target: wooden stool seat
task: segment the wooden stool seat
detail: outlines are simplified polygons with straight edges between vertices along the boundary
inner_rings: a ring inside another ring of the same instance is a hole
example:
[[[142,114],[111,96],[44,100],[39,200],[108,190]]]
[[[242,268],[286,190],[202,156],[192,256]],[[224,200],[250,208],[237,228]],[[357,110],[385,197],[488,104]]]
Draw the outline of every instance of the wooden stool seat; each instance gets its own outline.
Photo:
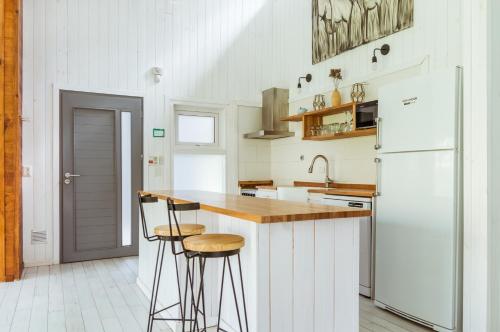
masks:
[[[161,225],[154,228],[154,234],[158,236],[165,237],[189,236],[204,234],[205,230],[205,226],[200,224],[179,224],[181,234],[179,235],[178,229],[177,229],[176,225],[172,225],[172,234],[171,234],[169,225]]]
[[[231,234],[205,234],[203,235],[198,235],[189,237],[183,240],[184,247],[188,250],[196,252],[211,253],[224,252],[236,250],[241,249],[245,244],[245,240],[242,236]]]

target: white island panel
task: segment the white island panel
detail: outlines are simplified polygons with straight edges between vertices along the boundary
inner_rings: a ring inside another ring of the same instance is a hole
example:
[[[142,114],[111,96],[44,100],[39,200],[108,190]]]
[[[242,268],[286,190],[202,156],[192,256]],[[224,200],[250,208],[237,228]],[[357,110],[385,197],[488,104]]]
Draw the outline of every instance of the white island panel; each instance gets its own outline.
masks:
[[[205,211],[181,215],[181,222],[195,222],[205,224],[208,232],[232,233],[244,236],[247,243],[241,252],[245,290],[250,332],[328,331],[341,332],[358,331],[358,312],[359,222],[358,218],[334,219],[280,223],[262,224]],[[207,259],[206,277],[205,281],[208,321],[211,326],[216,320],[222,268],[222,259]],[[142,240],[140,247],[139,270],[138,282],[148,296],[153,274],[157,243],[152,244]],[[169,304],[176,301],[175,278],[173,261],[168,246],[159,297],[162,304]],[[230,331],[239,331],[238,323],[232,290],[227,273],[224,293],[222,315],[224,328]],[[237,288],[237,297],[241,299],[237,258],[233,257],[231,261]],[[179,315],[173,309],[168,315]],[[158,204],[157,208],[162,208],[162,204]],[[179,330],[179,326],[171,326]],[[162,218],[156,220],[168,220]]]

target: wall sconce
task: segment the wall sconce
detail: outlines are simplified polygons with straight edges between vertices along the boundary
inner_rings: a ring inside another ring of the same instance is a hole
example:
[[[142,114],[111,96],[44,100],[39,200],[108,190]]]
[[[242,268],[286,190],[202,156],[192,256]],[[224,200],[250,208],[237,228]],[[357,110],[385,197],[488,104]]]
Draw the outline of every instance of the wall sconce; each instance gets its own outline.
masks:
[[[301,89],[302,88],[301,79],[305,79],[307,83],[311,82],[312,78],[312,75],[311,74],[307,74],[307,75],[303,77],[299,77],[298,82],[297,88]]]
[[[163,77],[163,72],[162,68],[158,67],[153,67],[152,69],[152,73],[154,76],[154,81],[155,83],[159,83],[161,80],[162,75]]]
[[[376,68],[376,65],[378,61],[376,54],[377,51],[380,51],[381,55],[387,55],[390,51],[390,46],[387,44],[383,44],[381,48],[375,48],[373,52],[372,61],[374,68]]]

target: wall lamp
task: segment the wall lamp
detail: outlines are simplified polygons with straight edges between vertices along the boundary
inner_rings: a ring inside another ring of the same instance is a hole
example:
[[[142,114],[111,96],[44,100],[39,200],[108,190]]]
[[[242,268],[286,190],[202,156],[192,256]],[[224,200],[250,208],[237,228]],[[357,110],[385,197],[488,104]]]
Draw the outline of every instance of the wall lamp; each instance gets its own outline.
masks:
[[[307,83],[311,82],[312,78],[312,75],[311,74],[307,74],[307,75],[303,77],[299,77],[298,82],[297,88],[302,88],[301,79],[305,79]]]
[[[376,64],[378,61],[376,54],[376,51],[380,51],[381,55],[387,55],[390,51],[390,46],[387,44],[383,44],[381,48],[375,48],[373,52],[372,61],[373,64]]]

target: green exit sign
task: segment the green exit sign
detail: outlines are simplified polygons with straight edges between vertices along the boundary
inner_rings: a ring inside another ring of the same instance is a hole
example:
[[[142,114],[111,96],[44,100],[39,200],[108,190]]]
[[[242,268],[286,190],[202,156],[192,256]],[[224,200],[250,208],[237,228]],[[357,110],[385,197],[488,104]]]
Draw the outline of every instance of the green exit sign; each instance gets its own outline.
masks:
[[[153,128],[153,137],[165,137],[165,129],[159,128]]]

